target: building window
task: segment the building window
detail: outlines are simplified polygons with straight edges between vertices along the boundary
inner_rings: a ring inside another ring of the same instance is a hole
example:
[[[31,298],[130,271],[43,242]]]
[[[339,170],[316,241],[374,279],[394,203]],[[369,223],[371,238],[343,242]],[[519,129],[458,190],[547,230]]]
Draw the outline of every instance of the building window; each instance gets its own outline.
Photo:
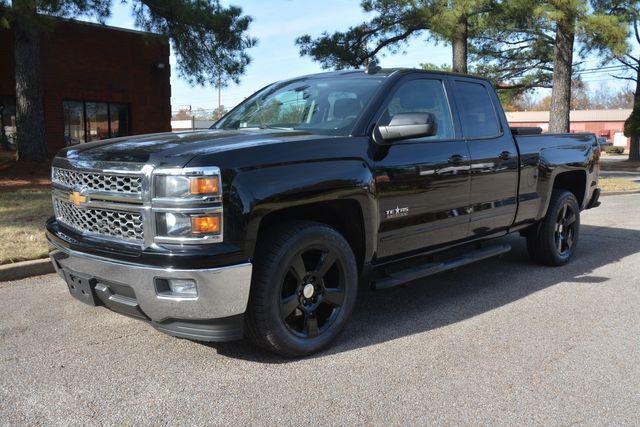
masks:
[[[63,101],[64,129],[65,146],[74,145],[79,143],[100,140],[115,137],[129,135],[129,108],[128,104],[118,103]]]
[[[117,104],[113,103],[109,104],[110,112],[110,131],[112,137],[116,137],[125,136],[129,134],[129,108],[127,104]]]
[[[64,130],[65,146],[74,145],[86,141],[85,137],[84,122],[84,106],[82,102],[63,102],[64,118]]]
[[[0,96],[0,148],[9,149],[15,149],[16,119],[16,107],[15,98],[11,96]]]

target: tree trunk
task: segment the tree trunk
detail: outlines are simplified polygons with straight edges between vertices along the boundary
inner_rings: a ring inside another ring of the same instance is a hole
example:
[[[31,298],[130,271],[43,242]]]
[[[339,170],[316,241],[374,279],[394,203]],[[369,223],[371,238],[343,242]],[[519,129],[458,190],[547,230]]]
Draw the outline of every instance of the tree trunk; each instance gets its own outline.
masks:
[[[638,132],[634,132],[630,139],[629,160],[640,161],[640,135]],[[640,116],[640,69],[638,69],[636,77],[636,86],[634,96],[634,102],[632,116],[633,116],[635,112],[635,117]]]
[[[452,42],[452,71],[454,72],[466,74],[468,73],[467,62],[468,58],[468,21],[466,15],[461,15],[456,26]]]
[[[14,35],[15,67],[16,97],[16,132],[18,151],[18,160],[23,161],[39,161],[46,160],[48,155],[45,139],[43,97],[41,70],[40,39],[40,31],[35,23],[35,7],[31,17],[20,16],[30,7],[29,1],[14,1],[14,6],[22,9],[13,23]]]
[[[575,17],[568,17],[557,22],[554,53],[554,63],[552,85],[552,95],[550,111],[549,132],[558,133],[569,132],[570,128],[571,89],[573,52],[575,29]]]

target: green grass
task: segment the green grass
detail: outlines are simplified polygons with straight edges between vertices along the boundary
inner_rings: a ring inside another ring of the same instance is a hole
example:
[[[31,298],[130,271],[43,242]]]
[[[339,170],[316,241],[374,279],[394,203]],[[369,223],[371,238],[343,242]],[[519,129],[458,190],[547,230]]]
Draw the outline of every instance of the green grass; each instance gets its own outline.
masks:
[[[640,190],[640,184],[632,180],[621,178],[617,178],[599,177],[598,184],[602,191],[603,192],[608,192],[629,191]]]
[[[50,190],[28,190],[4,191],[0,194],[0,264],[43,258],[47,256],[48,250],[47,242],[44,233],[44,222],[53,215]]]

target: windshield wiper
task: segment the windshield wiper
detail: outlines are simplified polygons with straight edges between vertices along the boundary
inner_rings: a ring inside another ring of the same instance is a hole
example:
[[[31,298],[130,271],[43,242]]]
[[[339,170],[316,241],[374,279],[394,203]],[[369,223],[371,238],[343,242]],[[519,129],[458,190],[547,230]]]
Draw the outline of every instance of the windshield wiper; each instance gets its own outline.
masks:
[[[255,125],[243,127],[224,127],[221,129],[230,130],[239,130],[256,129],[267,130],[265,129],[286,130],[296,130],[292,127],[281,127],[263,124],[259,124],[261,125]]]
[[[274,126],[266,124],[261,124],[257,127],[260,129],[267,129],[286,130],[292,130],[295,128],[291,127],[282,127]]]

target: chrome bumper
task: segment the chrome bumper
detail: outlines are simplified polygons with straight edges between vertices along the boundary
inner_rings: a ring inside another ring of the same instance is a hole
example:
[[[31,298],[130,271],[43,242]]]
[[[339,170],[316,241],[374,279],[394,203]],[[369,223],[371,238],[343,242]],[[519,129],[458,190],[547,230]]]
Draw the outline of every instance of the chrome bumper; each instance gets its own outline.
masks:
[[[248,302],[252,270],[251,262],[226,267],[206,269],[182,269],[160,268],[130,263],[119,262],[69,250],[55,245],[50,254],[53,264],[59,274],[64,278],[64,271],[73,273],[94,279],[98,283],[124,285],[132,288],[135,294],[135,302],[143,313],[154,322],[162,322],[168,319],[207,320],[224,318],[245,313]],[[196,281],[199,296],[193,299],[172,298],[156,295],[155,278],[172,279],[170,278],[191,279]]]

